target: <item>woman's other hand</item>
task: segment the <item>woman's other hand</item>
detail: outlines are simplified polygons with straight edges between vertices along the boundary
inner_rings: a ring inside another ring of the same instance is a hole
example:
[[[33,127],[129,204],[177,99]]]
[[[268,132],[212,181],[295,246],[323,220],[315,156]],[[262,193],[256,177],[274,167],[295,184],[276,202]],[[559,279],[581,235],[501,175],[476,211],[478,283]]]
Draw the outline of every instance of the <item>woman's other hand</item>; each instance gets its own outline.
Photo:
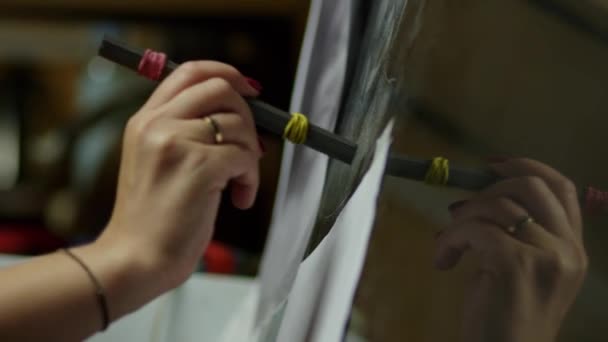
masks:
[[[582,239],[582,222],[576,188],[571,181],[553,169],[536,161],[525,159],[515,159],[492,165],[493,169],[507,179],[494,185],[467,201],[458,203],[451,207],[453,222],[438,238],[438,246],[435,263],[439,269],[450,269],[456,265],[464,253],[468,251],[478,254],[480,260],[477,274],[472,284],[470,294],[465,306],[463,330],[463,341],[554,341],[564,318],[574,301],[586,275],[587,258]]]

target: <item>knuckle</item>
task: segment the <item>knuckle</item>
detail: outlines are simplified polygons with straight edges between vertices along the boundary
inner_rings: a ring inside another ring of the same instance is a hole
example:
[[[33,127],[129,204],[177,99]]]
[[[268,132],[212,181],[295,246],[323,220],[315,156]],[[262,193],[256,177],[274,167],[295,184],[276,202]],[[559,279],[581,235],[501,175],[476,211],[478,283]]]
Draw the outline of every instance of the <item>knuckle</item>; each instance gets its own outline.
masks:
[[[549,261],[548,263],[551,269],[561,272],[567,270],[568,268],[568,264],[565,259],[559,251],[554,250],[549,252]]]
[[[152,134],[147,135],[148,139],[147,140],[148,145],[155,150],[161,156],[165,156],[171,154],[174,150],[179,140],[178,134],[171,132],[159,130]]]
[[[185,77],[191,77],[197,74],[201,70],[200,66],[200,62],[193,61],[189,61],[180,65],[176,71],[180,76]]]
[[[535,176],[528,176],[523,178],[523,180],[525,184],[528,188],[536,190],[540,190],[546,188],[546,184],[542,178]]]
[[[571,196],[576,197],[577,195],[577,189],[575,185],[571,180],[567,179],[560,181],[557,185],[558,192],[565,196],[569,197]]]
[[[241,76],[241,73],[234,67],[230,65],[224,63],[218,62],[211,62],[214,63],[217,69],[220,73],[225,75],[229,77],[236,78]]]
[[[500,209],[504,211],[509,212],[514,210],[515,206],[514,202],[508,198],[503,196],[502,196],[495,199],[495,205]]]
[[[214,78],[235,80],[241,77],[241,73],[234,67],[230,65],[215,61],[189,61],[180,65],[175,72],[176,75],[182,79],[187,80],[193,79],[200,80],[209,77],[209,80],[213,80]]]
[[[554,278],[578,278],[586,274],[587,266],[588,268],[586,257],[573,257],[566,253],[558,251],[551,251],[548,255],[548,260],[546,264],[546,271]]]
[[[126,127],[127,135],[133,135],[137,139],[142,139],[151,132],[152,120],[147,120],[141,116],[135,115],[128,120]]]
[[[207,82],[209,87],[214,91],[220,94],[227,94],[232,92],[233,90],[231,84],[226,80],[222,78],[218,77],[210,78]]]

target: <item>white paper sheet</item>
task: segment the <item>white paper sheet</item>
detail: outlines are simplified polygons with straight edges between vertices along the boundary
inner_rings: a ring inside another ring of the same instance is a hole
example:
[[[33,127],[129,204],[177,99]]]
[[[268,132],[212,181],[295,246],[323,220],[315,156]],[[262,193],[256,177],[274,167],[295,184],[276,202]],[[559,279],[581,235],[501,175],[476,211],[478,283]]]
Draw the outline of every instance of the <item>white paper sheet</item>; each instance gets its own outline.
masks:
[[[258,307],[259,296],[260,292],[258,287],[259,283],[256,281],[253,285],[246,298],[241,304],[233,313],[232,318],[229,323],[223,331],[220,338],[213,341],[233,342],[237,341],[242,342],[255,341],[259,338],[256,336],[255,321],[256,314]],[[202,339],[198,342],[205,342],[207,341]]]
[[[250,307],[250,311],[255,311],[255,304],[245,303],[248,293],[259,293],[255,289],[255,282],[249,278],[196,273],[186,283],[174,290],[158,298],[136,311],[113,323],[105,332],[96,334],[85,341],[90,342],[113,342],[117,341],[152,342],[213,342],[220,341],[219,337],[228,330],[239,333],[244,330],[239,322],[231,322],[236,325],[229,326],[234,312],[240,308]],[[23,257],[0,254],[0,268],[26,261],[28,257]],[[225,341],[248,341],[237,337]]]
[[[324,183],[328,160],[326,156],[305,147],[286,144],[284,151],[281,172],[270,233],[261,269],[260,282],[261,293],[257,320],[260,327],[266,326],[281,307],[290,291],[298,269],[306,249],[316,217]],[[353,13],[352,0],[336,0],[332,1],[314,0],[312,4],[291,107],[291,111],[306,113],[312,123],[330,130],[334,129],[342,97],[346,71]]]
[[[353,298],[363,266],[371,233],[375,219],[376,206],[391,141],[392,123],[390,123],[376,144],[375,155],[371,166],[329,233],[322,242],[302,264],[298,272],[293,289],[290,293],[284,318],[279,333],[278,342],[316,341],[327,342],[341,342],[350,312]]]
[[[201,275],[195,274],[184,284],[178,288],[160,297],[134,313],[112,324],[106,332],[98,333],[86,341],[89,342],[132,341],[157,342],[168,342],[172,341],[187,342],[197,342],[218,341],[230,325],[233,312],[238,309],[254,286],[252,279],[207,274]],[[240,341],[234,338],[230,341]]]

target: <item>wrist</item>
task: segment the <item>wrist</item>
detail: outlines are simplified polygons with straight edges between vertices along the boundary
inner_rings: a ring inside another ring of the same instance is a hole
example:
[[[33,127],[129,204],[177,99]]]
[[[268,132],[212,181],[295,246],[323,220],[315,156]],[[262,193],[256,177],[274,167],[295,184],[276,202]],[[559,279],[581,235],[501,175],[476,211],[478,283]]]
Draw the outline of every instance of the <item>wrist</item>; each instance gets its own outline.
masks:
[[[108,306],[110,321],[113,321],[127,314],[136,310],[164,292],[160,281],[155,280],[156,270],[154,263],[142,256],[137,250],[118,240],[114,240],[104,238],[88,245],[72,249],[73,253],[79,256],[90,269],[103,288]]]
[[[95,244],[105,247],[101,249],[116,249],[116,254],[123,256],[116,262],[127,262],[122,266],[130,271],[138,270],[139,276],[149,282],[154,283],[154,289],[157,295],[164,293],[177,287],[189,278],[202,255],[202,251],[192,251],[192,248],[177,248],[173,238],[164,234],[154,234],[153,231],[145,235],[131,231],[128,223],[115,220],[108,225],[105,231]]]

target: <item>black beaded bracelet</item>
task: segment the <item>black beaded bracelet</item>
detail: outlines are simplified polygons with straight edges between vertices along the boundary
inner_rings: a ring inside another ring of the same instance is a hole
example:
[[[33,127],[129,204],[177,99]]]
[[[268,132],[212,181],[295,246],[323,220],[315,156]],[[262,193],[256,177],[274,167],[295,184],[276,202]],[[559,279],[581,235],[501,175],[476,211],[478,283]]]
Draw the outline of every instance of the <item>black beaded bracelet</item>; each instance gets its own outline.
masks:
[[[77,256],[73,252],[68,249],[62,249],[62,251],[72,259],[78,263],[85,271],[93,283],[96,289],[96,296],[99,306],[101,312],[102,320],[102,326],[101,331],[105,331],[109,325],[109,313],[107,301],[105,291],[103,287],[99,281],[95,276],[88,266]]]

